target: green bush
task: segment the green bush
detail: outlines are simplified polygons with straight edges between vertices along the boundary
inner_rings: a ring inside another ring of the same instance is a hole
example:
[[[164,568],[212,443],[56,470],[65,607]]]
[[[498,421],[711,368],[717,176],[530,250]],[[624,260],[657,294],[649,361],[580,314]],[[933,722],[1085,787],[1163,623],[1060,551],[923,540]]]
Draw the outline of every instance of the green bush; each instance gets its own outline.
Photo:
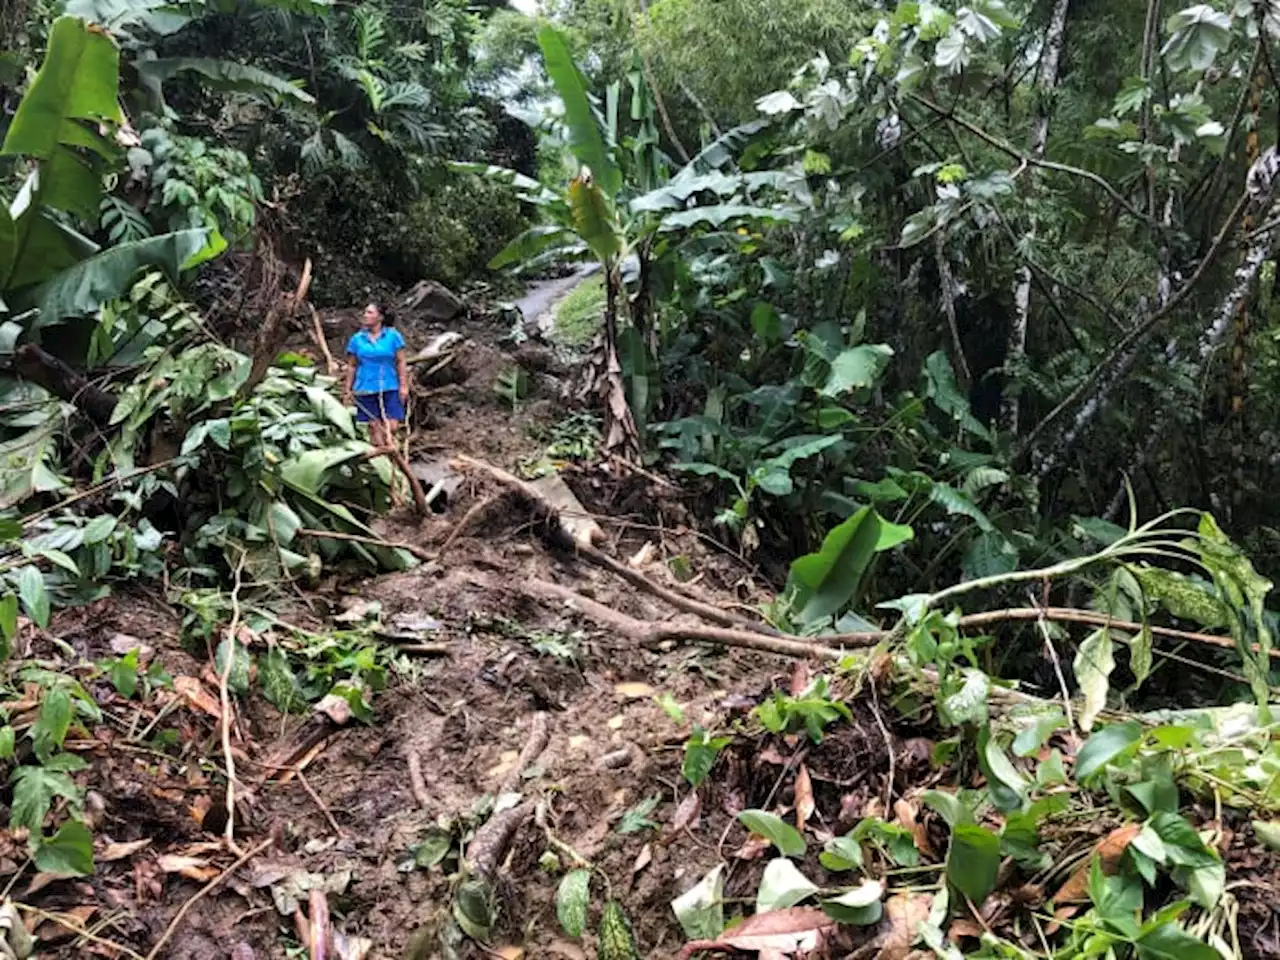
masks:
[[[508,240],[526,227],[528,222],[519,202],[505,186],[470,175],[451,175],[437,184],[432,184],[395,219],[392,232],[398,269],[405,283],[428,278],[456,287],[484,272],[488,261],[505,246]]]

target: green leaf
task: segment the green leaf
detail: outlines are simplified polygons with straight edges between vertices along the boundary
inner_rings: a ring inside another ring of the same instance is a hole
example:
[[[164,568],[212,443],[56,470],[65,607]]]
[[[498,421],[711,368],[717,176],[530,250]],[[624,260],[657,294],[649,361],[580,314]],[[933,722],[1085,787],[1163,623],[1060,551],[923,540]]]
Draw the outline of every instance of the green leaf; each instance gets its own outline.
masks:
[[[217,648],[215,656],[215,670],[220,678],[228,669],[228,658],[230,658],[228,681],[228,687],[235,695],[243,697],[248,694],[250,667],[252,656],[249,650],[237,639],[225,636]]]
[[[836,897],[823,900],[820,906],[826,914],[840,923],[862,926],[867,926],[878,922],[882,915],[883,909],[881,901],[884,893],[884,885],[878,880],[868,879],[859,886]]]
[[[930,790],[924,792],[921,796],[922,801],[941,816],[946,823],[954,830],[957,826],[973,823],[973,815],[969,808],[964,804],[953,794],[938,790]]]
[[[960,689],[945,697],[939,705],[939,711],[942,719],[949,725],[957,726],[967,723],[979,724],[986,722],[988,715],[988,699],[990,691],[990,679],[984,671],[974,668],[968,668],[963,671],[964,680]]]
[[[705,729],[695,724],[693,733],[686,742],[682,772],[688,782],[696,788],[707,778],[720,751],[732,741],[732,737],[711,738]]]
[[[594,179],[607,198],[614,199],[622,185],[622,176],[606,144],[604,135],[588,97],[586,81],[573,59],[563,35],[552,26],[545,26],[538,32],[538,42],[543,54],[546,69],[564,105],[564,122],[569,132],[569,149],[580,162],[589,168]]]
[[[110,671],[111,682],[118,693],[127,699],[131,699],[137,691],[139,649],[135,647],[124,655],[119,657],[112,663]]]
[[[301,519],[291,506],[281,500],[272,501],[270,509],[271,523],[275,536],[281,545],[287,545],[292,543],[303,524]]]
[[[672,909],[688,940],[714,940],[724,931],[723,888],[725,866],[720,864],[710,871],[693,887],[672,902]]]
[[[417,867],[428,869],[442,863],[453,847],[453,837],[450,831],[436,827],[429,830],[426,837],[418,844],[414,851],[414,862]]]
[[[313,409],[317,415],[327,420],[339,429],[346,437],[356,438],[356,431],[351,412],[328,390],[320,387],[306,387],[305,393]]]
[[[1084,696],[1084,703],[1079,715],[1079,725],[1083,731],[1090,731],[1098,715],[1105,708],[1109,686],[1109,678],[1115,666],[1110,629],[1103,627],[1093,632],[1081,643],[1073,663],[1076,680]]]
[[[736,818],[751,832],[768,840],[787,857],[802,857],[806,850],[806,843],[799,832],[776,815],[760,810],[744,810]]]
[[[15,754],[15,732],[13,727],[8,724],[0,728],[0,760],[12,760]]]
[[[995,530],[983,531],[971,541],[964,554],[962,562],[962,580],[967,581],[1009,573],[1018,568],[1018,554],[1016,549],[1003,534]]]
[[[984,727],[979,733],[978,743],[980,767],[987,778],[990,795],[997,808],[1006,812],[1020,809],[1031,785],[1008,758],[990,733],[990,727]]]
[[[306,701],[299,681],[289,663],[287,655],[277,644],[271,644],[259,664],[259,678],[265,698],[282,713],[291,713],[299,711],[305,707]]]
[[[947,876],[951,883],[976,906],[980,906],[995,886],[1001,857],[999,836],[984,828],[973,824],[961,824],[953,828],[946,864]]]
[[[143,81],[161,85],[179,73],[194,73],[202,77],[206,84],[214,89],[244,92],[273,94],[289,98],[304,104],[315,104],[315,98],[297,85],[255,66],[222,59],[186,57],[147,60],[139,59],[134,61],[140,77]]]
[[[871,388],[878,382],[893,354],[892,348],[885,344],[865,344],[841,351],[831,364],[831,370],[827,381],[821,392],[826,397],[837,397],[852,391]]]
[[[73,707],[71,694],[66,684],[59,684],[46,690],[37,721],[31,729],[30,735],[35,753],[42,763],[47,763],[56,751],[62,748],[73,717]]]
[[[1171,922],[1165,922],[1155,927],[1143,935],[1137,942],[1137,953],[1139,960],[1221,960],[1221,955],[1215,949]]]
[[[927,357],[924,366],[926,395],[938,408],[964,430],[988,441],[992,439],[989,429],[973,415],[968,397],[959,387],[951,363],[945,351],[937,351]]]
[[[858,840],[848,834],[827,841],[822,852],[819,856],[820,863],[827,870],[833,872],[841,872],[861,868],[863,864],[863,854],[861,844]]]
[[[1067,726],[1066,718],[1062,711],[1055,708],[1050,711],[1036,715],[1029,726],[1024,727],[1016,736],[1013,745],[1013,752],[1016,756],[1025,758],[1037,753],[1053,733]]]
[[[568,872],[563,878],[557,890],[556,902],[557,916],[561,926],[567,935],[574,938],[580,938],[586,929],[591,871],[587,869],[579,869]]]
[[[1194,621],[1207,628],[1214,629],[1227,627],[1232,618],[1229,608],[1217,597],[1210,592],[1211,585],[1202,580],[1196,580],[1176,572],[1150,567],[1134,567],[1131,571],[1148,597],[1162,603],[1171,615],[1179,619]]]
[[[47,628],[50,616],[50,601],[45,587],[44,578],[39,569],[32,565],[21,568],[18,575],[19,596],[27,616],[42,629]]]
[[[0,598],[0,661],[7,660],[11,653],[11,642],[17,632],[18,599],[15,594],[9,593]]]
[[[1124,754],[1137,746],[1142,736],[1142,727],[1136,720],[1104,727],[1093,734],[1081,748],[1077,756],[1075,768],[1076,779],[1081,782],[1086,782]]]
[[[617,833],[623,835],[640,832],[657,827],[656,823],[649,819],[660,801],[660,797],[656,795],[639,802],[625,812],[617,828]]]
[[[1198,4],[1186,8],[1169,17],[1165,28],[1170,35],[1161,51],[1166,63],[1171,70],[1178,71],[1188,70],[1203,71],[1211,66],[1218,53],[1229,45],[1231,40],[1231,20],[1228,14],[1218,11],[1206,4]]]
[[[1270,849],[1280,851],[1280,821],[1267,821],[1253,820],[1251,822],[1255,835],[1260,842]]]
[[[685,721],[685,714],[683,709],[670,692],[664,692],[654,697],[655,702],[660,706],[663,711],[672,721],[678,725],[682,725]]]
[[[39,310],[39,316],[31,326],[34,330],[70,319],[95,314],[104,302],[121,297],[128,291],[139,271],[145,267],[159,267],[176,283],[187,263],[205,247],[208,236],[206,229],[193,229],[118,244],[68,267],[34,289],[15,298],[20,305]]]
[[[766,865],[757,894],[756,909],[757,914],[783,909],[796,905],[816,893],[819,888],[805,877],[787,857],[779,857],[772,860]]]
[[[862,577],[875,553],[894,548],[912,537],[911,527],[884,522],[870,507],[860,510],[828,533],[819,551],[799,558],[792,563],[785,594],[799,610],[798,617],[802,622],[812,622],[834,615],[856,600]]]
[[[506,267],[525,263],[553,248],[564,246],[573,241],[573,235],[561,226],[544,226],[533,227],[519,234],[501,251],[492,258],[487,265],[489,270],[499,270]]]
[[[10,815],[10,828],[25,827],[33,839],[42,835],[44,819],[50,808],[54,797],[65,798],[75,805],[79,805],[81,794],[75,783],[65,771],[38,766],[23,765],[15,768],[9,780],[13,785],[13,799]]]
[[[1129,657],[1130,669],[1135,678],[1134,687],[1135,689],[1143,683],[1150,674],[1153,664],[1153,634],[1149,625],[1143,622],[1140,632],[1129,641]]]
[[[89,875],[94,872],[93,837],[84,824],[76,820],[69,820],[51,837],[42,840],[35,854],[35,868],[42,872],[66,875]]]

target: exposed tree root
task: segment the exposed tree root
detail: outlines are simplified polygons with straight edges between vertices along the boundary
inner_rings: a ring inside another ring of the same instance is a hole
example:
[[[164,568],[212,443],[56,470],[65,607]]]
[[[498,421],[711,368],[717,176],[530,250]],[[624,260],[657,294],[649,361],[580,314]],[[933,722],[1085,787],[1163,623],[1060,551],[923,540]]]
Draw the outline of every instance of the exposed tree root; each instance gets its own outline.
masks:
[[[549,717],[545,711],[533,714],[529,736],[514,768],[507,774],[500,788],[499,793],[511,792],[518,784],[523,772],[531,766],[545,750],[549,742]]]
[[[471,873],[492,887],[496,880],[499,869],[517,829],[534,814],[535,804],[531,801],[527,801],[494,815],[477,831],[468,851],[468,861]]]
[[[416,749],[411,746],[406,749],[406,754],[411,790],[418,805],[421,809],[428,810],[432,806],[431,797],[426,785],[421,762],[421,758]]]

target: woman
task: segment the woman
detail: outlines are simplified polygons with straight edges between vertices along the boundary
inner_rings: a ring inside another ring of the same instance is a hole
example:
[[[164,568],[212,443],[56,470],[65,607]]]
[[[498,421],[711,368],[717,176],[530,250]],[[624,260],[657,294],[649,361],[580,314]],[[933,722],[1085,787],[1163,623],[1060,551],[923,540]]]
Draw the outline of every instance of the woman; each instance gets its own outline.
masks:
[[[352,336],[347,345],[348,365],[344,387],[348,405],[354,400],[358,422],[369,423],[371,441],[375,447],[394,447],[396,425],[404,419],[409,390],[409,382],[404,338],[394,327],[393,320],[387,316],[379,305],[372,303],[365,308],[362,318],[362,329]]]

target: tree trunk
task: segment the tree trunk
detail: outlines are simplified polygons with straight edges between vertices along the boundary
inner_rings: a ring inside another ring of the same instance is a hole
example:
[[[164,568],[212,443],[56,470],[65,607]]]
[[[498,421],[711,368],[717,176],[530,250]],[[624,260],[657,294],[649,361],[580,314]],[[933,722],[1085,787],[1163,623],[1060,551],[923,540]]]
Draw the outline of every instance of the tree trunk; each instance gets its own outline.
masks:
[[[88,416],[99,427],[107,427],[118,402],[116,395],[94,384],[56,357],[35,344],[25,344],[17,349],[13,357],[13,368],[20,377],[40,386],[55,396],[74,405]]]
[[[1070,0],[1056,0],[1040,58],[1038,77],[1039,106],[1033,130],[1031,156],[1035,159],[1043,159],[1047,145],[1049,123],[1053,97],[1058,82],[1059,66],[1065,38],[1066,19]],[[1016,269],[1014,293],[1015,316],[1009,334],[1005,366],[1011,371],[1016,370],[1025,360],[1031,297],[1032,271],[1024,262]],[[1011,395],[1005,397],[1003,415],[1005,429],[1016,435],[1020,416],[1020,400],[1015,389]],[[1033,218],[1026,233],[1028,241],[1035,241],[1036,225]],[[1034,182],[1035,169],[1027,171],[1028,190]],[[1006,390],[1009,390],[1010,377],[1006,377]]]
[[[608,262],[604,264],[606,294],[604,345],[604,369],[598,385],[605,418],[604,427],[605,436],[604,451],[619,456],[630,463],[639,463],[641,446],[634,418],[627,401],[617,347],[618,302],[621,289],[621,278],[618,263]]]

